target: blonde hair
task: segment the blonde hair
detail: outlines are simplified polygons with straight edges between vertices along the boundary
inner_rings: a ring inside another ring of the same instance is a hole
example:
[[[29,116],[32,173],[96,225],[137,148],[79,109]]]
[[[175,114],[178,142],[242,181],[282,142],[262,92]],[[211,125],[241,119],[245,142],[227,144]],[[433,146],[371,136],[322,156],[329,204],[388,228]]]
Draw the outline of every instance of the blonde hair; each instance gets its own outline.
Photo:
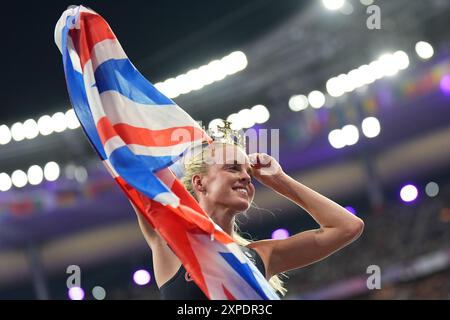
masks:
[[[208,160],[208,155],[209,147],[207,144],[202,147],[201,152],[191,158],[185,162],[184,167],[185,165],[184,175],[181,180],[186,189],[189,191],[192,196],[197,199],[197,196],[194,190],[192,183],[192,177],[195,175],[207,175],[210,165],[207,160]],[[287,289],[284,287],[284,283],[281,279],[281,276],[287,277],[284,273],[272,276],[269,281],[269,282],[273,289],[283,296],[287,293]],[[247,246],[253,242],[247,239],[240,235],[240,231],[238,226],[236,222],[234,222],[233,231],[231,236],[236,243],[241,246]]]

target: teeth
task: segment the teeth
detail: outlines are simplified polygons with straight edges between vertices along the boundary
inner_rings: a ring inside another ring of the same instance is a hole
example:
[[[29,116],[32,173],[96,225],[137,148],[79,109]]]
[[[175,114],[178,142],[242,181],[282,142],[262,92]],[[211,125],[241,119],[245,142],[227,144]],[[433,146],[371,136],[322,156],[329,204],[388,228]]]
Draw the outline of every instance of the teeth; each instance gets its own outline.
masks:
[[[244,188],[236,188],[235,190],[240,192],[241,193],[245,194],[246,196],[248,194],[247,190]]]

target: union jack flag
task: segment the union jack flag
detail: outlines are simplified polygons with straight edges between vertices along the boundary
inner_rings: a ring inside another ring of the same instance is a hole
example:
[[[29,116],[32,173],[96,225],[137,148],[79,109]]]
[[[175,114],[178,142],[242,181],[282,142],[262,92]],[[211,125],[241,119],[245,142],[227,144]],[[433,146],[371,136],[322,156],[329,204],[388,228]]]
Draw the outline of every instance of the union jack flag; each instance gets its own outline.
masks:
[[[106,167],[126,195],[164,239],[181,261],[195,282],[209,299],[244,299],[248,300],[279,299],[264,277],[242,252],[232,238],[211,220],[170,169],[190,148],[211,139],[189,115],[146,80],[132,64],[106,21],[93,10],[80,6],[72,6],[63,13],[55,28],[55,41],[62,55],[67,86],[72,105],[86,135]]]

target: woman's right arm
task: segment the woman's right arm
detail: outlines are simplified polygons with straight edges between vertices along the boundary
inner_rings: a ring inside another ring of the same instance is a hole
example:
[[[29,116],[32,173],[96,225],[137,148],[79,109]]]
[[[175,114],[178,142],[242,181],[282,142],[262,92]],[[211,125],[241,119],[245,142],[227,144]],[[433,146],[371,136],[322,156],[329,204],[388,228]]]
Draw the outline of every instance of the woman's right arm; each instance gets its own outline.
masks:
[[[152,252],[153,266],[154,273],[157,286],[160,287],[174,276],[180,267],[181,263],[177,256],[172,251],[163,239],[159,234],[146,219],[134,205],[130,202],[136,213],[139,225],[143,235]]]
[[[143,216],[140,212],[130,200],[130,202],[137,216],[139,225],[144,237],[151,249],[153,247],[152,246],[157,239],[159,237],[157,233],[150,224]]]

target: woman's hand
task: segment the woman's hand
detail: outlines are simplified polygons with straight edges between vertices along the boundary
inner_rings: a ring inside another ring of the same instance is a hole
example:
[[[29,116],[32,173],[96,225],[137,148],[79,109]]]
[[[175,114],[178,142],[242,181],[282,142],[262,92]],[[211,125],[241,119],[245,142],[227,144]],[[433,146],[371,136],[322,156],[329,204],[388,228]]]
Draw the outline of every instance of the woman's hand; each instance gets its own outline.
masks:
[[[267,154],[263,153],[255,153],[249,155],[250,163],[253,170],[253,176],[260,182],[265,185],[270,187],[278,178],[284,174],[284,173],[279,163],[272,157]]]

